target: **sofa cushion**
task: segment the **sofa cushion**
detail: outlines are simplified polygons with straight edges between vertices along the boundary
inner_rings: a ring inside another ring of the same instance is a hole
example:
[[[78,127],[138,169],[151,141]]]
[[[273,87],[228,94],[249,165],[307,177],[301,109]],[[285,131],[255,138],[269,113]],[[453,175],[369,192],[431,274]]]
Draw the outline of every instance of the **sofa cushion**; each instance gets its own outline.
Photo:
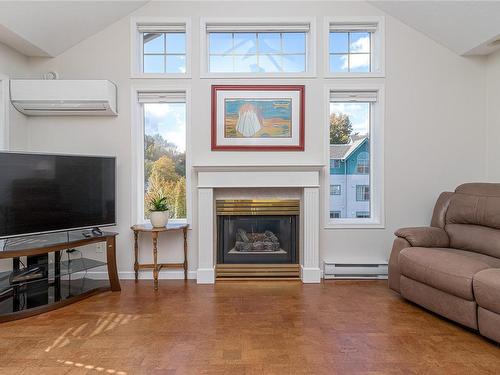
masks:
[[[499,258],[500,258],[500,230],[478,225],[454,224],[447,224],[445,228],[450,238],[450,247],[465,250],[471,251]]]
[[[472,283],[474,275],[478,272],[488,268],[500,267],[500,259],[495,258],[472,252],[449,248],[434,248],[412,247],[401,251],[399,257],[399,262],[401,274],[407,277],[451,294],[472,301],[474,300],[473,287]]]
[[[493,228],[500,229],[500,196],[470,195],[468,194],[456,193],[451,197],[446,216],[446,224],[468,224],[485,226]]]
[[[474,277],[473,284],[474,294],[478,305],[495,313],[500,314],[500,269],[487,269],[477,273]]]

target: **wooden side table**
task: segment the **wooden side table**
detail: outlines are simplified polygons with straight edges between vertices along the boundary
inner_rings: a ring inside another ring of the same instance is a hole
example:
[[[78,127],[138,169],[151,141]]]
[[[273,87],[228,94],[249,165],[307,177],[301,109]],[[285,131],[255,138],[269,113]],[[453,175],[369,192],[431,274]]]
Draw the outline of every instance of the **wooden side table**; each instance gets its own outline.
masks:
[[[188,224],[169,224],[165,227],[155,228],[150,224],[139,224],[131,227],[134,233],[134,250],[135,260],[134,264],[135,278],[136,282],[138,279],[138,271],[141,269],[153,269],[154,285],[154,289],[158,290],[158,279],[159,271],[163,268],[184,268],[184,279],[187,280],[187,272],[188,268],[187,257],[187,234]],[[184,240],[184,263],[157,263],[157,252],[158,236],[160,232],[165,232],[168,231],[182,231]],[[138,259],[139,250],[138,239],[140,232],[151,233],[152,237],[153,255],[153,264],[139,264]]]

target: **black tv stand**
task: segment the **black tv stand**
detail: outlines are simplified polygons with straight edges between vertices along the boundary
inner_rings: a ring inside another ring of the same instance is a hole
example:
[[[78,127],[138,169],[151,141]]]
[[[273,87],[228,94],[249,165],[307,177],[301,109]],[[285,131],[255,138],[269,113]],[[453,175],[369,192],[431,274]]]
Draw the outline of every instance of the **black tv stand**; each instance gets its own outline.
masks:
[[[0,259],[12,259],[12,271],[0,272],[0,322],[8,321],[23,318],[59,308],[95,294],[107,291],[120,291],[120,286],[116,263],[116,233],[102,231],[100,236],[87,231],[88,237],[82,238],[82,231],[73,231],[39,235],[7,240],[4,247],[0,249]],[[101,261],[85,257],[83,247],[76,257],[71,250],[83,246],[102,242],[106,243],[106,260]],[[87,271],[106,265],[109,280],[98,280],[87,276]],[[37,267],[44,271],[42,277],[25,277],[25,273]],[[21,262],[21,257],[26,257],[25,261]]]
[[[95,228],[92,228],[91,232],[96,236],[102,236],[103,232],[97,227],[93,227]]]

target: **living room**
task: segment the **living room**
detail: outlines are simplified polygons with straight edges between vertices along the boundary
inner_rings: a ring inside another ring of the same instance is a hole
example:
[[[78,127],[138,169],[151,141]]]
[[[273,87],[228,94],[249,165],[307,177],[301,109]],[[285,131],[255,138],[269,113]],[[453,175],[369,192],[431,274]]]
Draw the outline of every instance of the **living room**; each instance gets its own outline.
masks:
[[[251,373],[277,374],[388,373],[500,373],[500,127],[500,1],[478,1],[204,1],[5,1],[0,3],[0,167],[0,323],[0,373],[114,373],[118,374]]]

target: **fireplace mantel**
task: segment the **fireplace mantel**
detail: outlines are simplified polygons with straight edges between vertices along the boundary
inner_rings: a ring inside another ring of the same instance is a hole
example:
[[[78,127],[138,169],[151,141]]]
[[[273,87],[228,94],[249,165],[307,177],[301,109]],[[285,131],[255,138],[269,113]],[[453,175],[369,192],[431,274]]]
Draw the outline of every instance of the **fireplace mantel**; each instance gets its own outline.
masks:
[[[215,232],[214,189],[221,188],[300,188],[302,192],[301,198],[302,212],[301,218],[302,234],[300,252],[301,280],[306,283],[320,283],[319,252],[319,198],[320,176],[323,166],[317,165],[300,165],[294,166],[286,165],[260,166],[251,165],[247,166],[194,166],[197,176],[198,202],[198,248],[199,254],[197,276],[197,283],[215,283]]]

